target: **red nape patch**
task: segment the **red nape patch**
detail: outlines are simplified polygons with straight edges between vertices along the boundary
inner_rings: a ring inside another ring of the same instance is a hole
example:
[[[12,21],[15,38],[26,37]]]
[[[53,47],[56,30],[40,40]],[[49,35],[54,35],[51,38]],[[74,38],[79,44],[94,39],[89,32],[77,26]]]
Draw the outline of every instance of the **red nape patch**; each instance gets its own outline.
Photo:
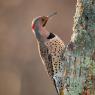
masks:
[[[32,29],[36,28],[35,27],[34,23],[33,25],[32,23]]]

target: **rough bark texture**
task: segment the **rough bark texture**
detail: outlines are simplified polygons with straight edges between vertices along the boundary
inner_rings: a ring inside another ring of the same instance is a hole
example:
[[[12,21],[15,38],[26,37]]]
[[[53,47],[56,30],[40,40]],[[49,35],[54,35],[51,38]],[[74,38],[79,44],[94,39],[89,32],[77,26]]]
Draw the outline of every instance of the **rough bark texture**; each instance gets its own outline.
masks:
[[[64,95],[95,95],[95,0],[77,0],[76,11],[74,19],[74,25],[73,30],[74,32],[71,38],[71,40],[67,47],[66,48],[63,55],[65,73],[64,71]]]

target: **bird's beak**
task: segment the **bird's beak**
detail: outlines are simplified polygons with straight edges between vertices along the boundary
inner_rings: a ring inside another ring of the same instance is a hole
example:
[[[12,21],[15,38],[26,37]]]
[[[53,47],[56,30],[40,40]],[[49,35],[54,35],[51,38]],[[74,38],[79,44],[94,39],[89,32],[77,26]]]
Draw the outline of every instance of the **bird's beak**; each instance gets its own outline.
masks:
[[[55,15],[57,15],[57,12],[53,12],[53,13],[47,16],[45,21],[43,25],[43,27],[44,27],[49,19]]]
[[[52,13],[46,17],[50,18],[55,15],[57,15],[57,12],[54,12]]]

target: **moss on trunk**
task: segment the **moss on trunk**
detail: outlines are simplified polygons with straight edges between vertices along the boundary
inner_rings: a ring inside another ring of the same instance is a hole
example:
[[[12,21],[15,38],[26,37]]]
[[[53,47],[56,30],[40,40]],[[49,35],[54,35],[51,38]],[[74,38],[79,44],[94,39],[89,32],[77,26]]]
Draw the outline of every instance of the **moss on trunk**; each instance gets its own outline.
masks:
[[[73,31],[74,31],[72,35],[70,43],[68,45],[65,50],[64,55],[63,53],[65,67],[63,68],[66,68],[66,75],[64,75],[64,95],[95,95],[95,0],[77,0],[76,11],[74,18],[74,22]]]

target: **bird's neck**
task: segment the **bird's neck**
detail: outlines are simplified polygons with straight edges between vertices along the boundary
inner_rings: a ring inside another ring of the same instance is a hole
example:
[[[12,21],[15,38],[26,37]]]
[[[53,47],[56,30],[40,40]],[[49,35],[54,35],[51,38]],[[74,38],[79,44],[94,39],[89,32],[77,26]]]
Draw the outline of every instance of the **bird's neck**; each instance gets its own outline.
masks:
[[[34,31],[35,31],[36,36],[39,41],[41,39],[46,40],[47,38],[50,34],[50,32],[48,32],[46,28],[41,26],[42,25],[38,26],[37,26]]]
[[[50,31],[49,33],[46,28],[41,26],[39,29],[41,35],[45,38],[46,38],[50,35]]]

